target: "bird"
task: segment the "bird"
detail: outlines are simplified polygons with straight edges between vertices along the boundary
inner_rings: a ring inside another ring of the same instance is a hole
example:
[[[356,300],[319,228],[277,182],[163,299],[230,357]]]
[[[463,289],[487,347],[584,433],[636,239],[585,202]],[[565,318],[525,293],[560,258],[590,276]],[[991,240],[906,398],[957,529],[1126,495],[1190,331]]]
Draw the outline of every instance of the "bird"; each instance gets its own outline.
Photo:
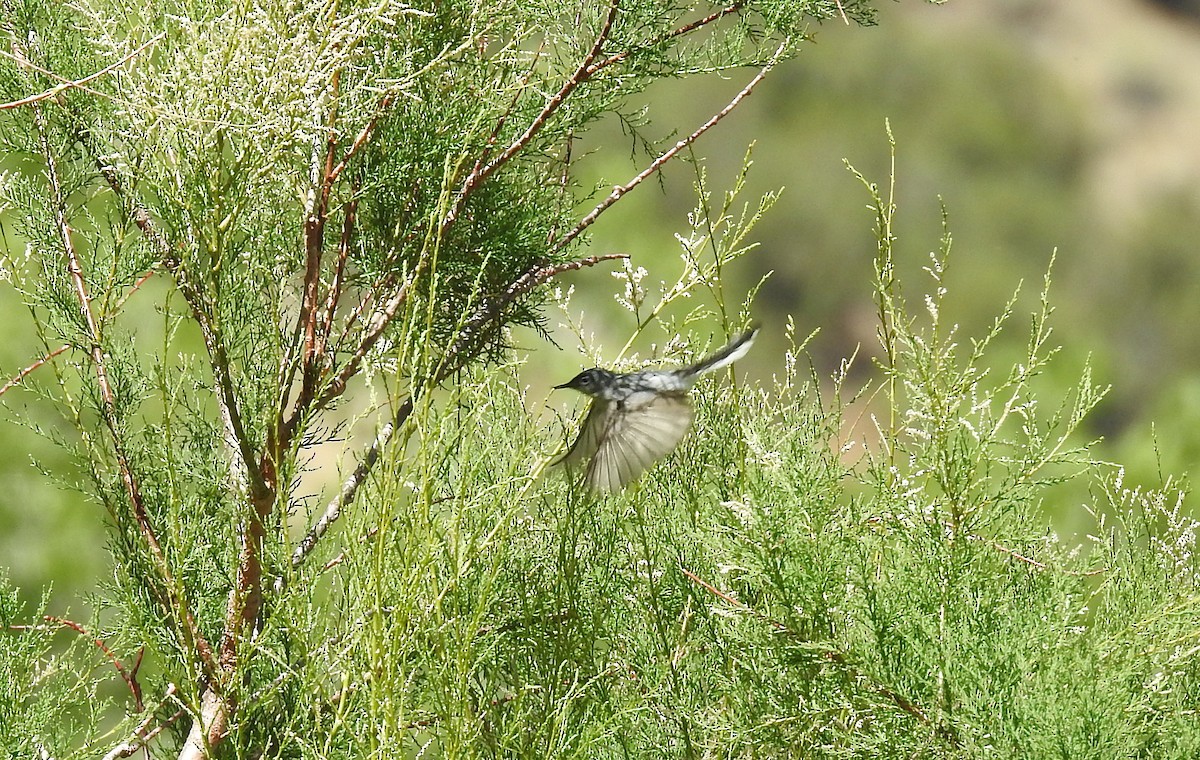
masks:
[[[622,374],[597,367],[582,371],[569,381],[553,388],[575,390],[592,397],[590,408],[575,441],[564,455],[553,463],[573,468],[583,464],[583,481],[593,492],[617,492],[635,480],[653,464],[674,450],[691,426],[694,414],[688,392],[702,375],[729,365],[744,356],[752,345],[762,326],[756,323],[713,354],[693,364],[675,369],[651,369]]]

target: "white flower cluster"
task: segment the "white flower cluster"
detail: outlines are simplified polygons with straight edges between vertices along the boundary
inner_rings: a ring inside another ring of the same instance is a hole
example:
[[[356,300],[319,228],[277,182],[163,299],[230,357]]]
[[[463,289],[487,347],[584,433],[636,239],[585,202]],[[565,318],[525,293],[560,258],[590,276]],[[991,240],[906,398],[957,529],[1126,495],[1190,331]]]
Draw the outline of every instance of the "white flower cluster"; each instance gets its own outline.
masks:
[[[642,283],[648,273],[646,269],[640,266],[635,268],[629,260],[624,258],[622,270],[614,272],[611,275],[624,283],[624,290],[614,296],[618,303],[631,312],[638,313],[646,297],[646,291]]]

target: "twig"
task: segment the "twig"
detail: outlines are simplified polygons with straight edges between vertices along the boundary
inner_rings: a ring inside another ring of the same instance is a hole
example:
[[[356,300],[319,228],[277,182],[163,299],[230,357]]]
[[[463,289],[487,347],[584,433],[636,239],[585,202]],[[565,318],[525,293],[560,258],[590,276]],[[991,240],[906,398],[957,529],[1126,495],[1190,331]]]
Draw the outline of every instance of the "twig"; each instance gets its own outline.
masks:
[[[312,186],[308,195],[303,223],[303,235],[305,254],[305,269],[301,307],[297,319],[297,325],[302,332],[301,385],[292,418],[281,426],[274,442],[276,450],[288,449],[294,425],[306,412],[316,391],[320,360],[317,354],[318,290],[320,285],[321,261],[324,250],[324,231],[328,218],[338,137],[335,127],[338,113],[337,101],[341,70],[334,71],[330,85],[333,103],[327,116],[325,148],[323,158],[314,147],[311,174]],[[293,377],[289,374],[283,386],[284,404]]]
[[[778,62],[787,48],[790,38],[783,40],[768,63],[762,67],[752,80],[722,109],[700,127],[657,158],[644,170],[626,184],[614,188],[608,197],[602,201],[591,211],[569,232],[557,241],[550,251],[554,253],[563,249],[594,222],[605,211],[630,191],[656,172],[665,164],[723,119],[739,105],[774,67]]]
[[[108,429],[122,482],[131,505],[135,522],[154,560],[157,570],[168,588],[173,592],[180,587],[176,583],[149,516],[142,493],[125,448],[116,408],[116,400],[107,372],[106,358],[101,343],[101,334],[91,303],[79,258],[73,239],[73,231],[66,217],[66,204],[59,177],[57,163],[50,145],[44,116],[39,105],[34,103],[35,121],[50,183],[56,223],[67,258],[68,273],[75,290],[91,344],[90,351],[101,396],[102,416]],[[175,609],[187,634],[207,667],[214,670],[216,664],[211,647],[201,633],[190,611],[181,598],[173,600],[159,588],[155,593],[166,609]]]
[[[1079,577],[1090,577],[1108,572],[1109,568],[1099,568],[1094,570],[1084,571],[1073,570],[1064,568],[1052,568],[1044,563],[1026,556],[995,541],[975,534],[967,533],[968,538],[988,545],[994,549],[1010,556],[1039,570],[1055,570],[1064,574]],[[944,523],[945,527],[949,527],[949,523]]]
[[[611,0],[610,8],[595,42],[573,74],[549,100],[523,133],[518,137],[497,157],[481,167],[479,162],[464,181],[454,202],[440,226],[443,232],[447,230],[454,224],[473,190],[523,149],[546,124],[551,116],[558,110],[574,90],[591,75],[589,68],[608,39],[619,7],[620,0]]]
[[[367,141],[377,125],[379,120],[392,103],[393,95],[389,92],[381,100],[378,106],[376,114],[365,124],[337,165],[332,168],[327,177],[327,181],[330,185],[339,178],[351,159],[362,147]]]
[[[291,564],[294,569],[298,569],[328,530],[330,526],[340,518],[342,509],[353,502],[359,488],[363,483],[376,463],[395,430],[405,423],[413,411],[413,400],[410,398],[400,405],[392,419],[380,430],[355,469],[343,484],[338,494],[327,506],[322,515],[296,547],[291,558]],[[276,581],[277,590],[281,588],[282,578]]]
[[[962,533],[967,539],[982,543],[1023,563],[1042,571],[1054,571],[1077,577],[1091,577],[1108,572],[1110,568],[1104,567],[1092,570],[1083,571],[1051,566],[1045,563],[1027,556],[992,539],[976,534],[963,531]],[[937,521],[929,520],[930,523],[935,523],[949,531],[955,531],[953,524],[948,521]],[[884,518],[879,516],[873,516],[867,519],[867,523],[873,525],[884,525]]]
[[[741,9],[746,2],[736,2],[707,16],[689,23],[672,31],[641,43],[638,47],[645,48],[658,44],[692,32]],[[601,69],[621,61],[633,53],[636,48],[622,51],[591,65],[587,73],[589,76]]]
[[[19,385],[24,378],[43,365],[71,348],[71,344],[65,344],[48,353],[25,368],[0,388],[0,397],[13,387]],[[114,305],[114,310],[119,310],[133,293],[137,291],[154,273],[153,269],[141,276],[133,285]]]
[[[366,332],[352,355],[350,356],[316,399],[313,405],[317,408],[323,407],[342,393],[351,379],[358,373],[362,362],[374,347],[396,314],[407,299],[409,291],[423,271],[429,256],[423,255],[410,275],[398,289],[374,314],[370,322],[365,328]],[[288,421],[289,426],[296,424],[304,410],[296,408]]]
[[[613,253],[587,257],[559,264],[536,264],[528,269],[497,296],[480,305],[458,331],[458,336],[445,356],[455,361],[444,363],[439,373],[439,380],[460,369],[469,357],[466,349],[469,343],[479,337],[485,324],[497,318],[506,306],[557,275],[611,260],[628,259],[630,255],[623,253]]]
[[[342,233],[339,242],[338,255],[333,274],[328,290],[318,337],[319,342],[318,353],[324,356],[332,330],[333,322],[344,284],[345,271],[351,249],[351,244],[356,223],[357,197],[352,197],[344,209]],[[352,188],[356,196],[357,187]]]
[[[842,4],[842,0],[834,0],[840,13],[842,20],[848,27],[850,23],[844,8]]]
[[[713,586],[685,568],[681,565],[679,569],[688,579],[702,587],[707,591],[735,608],[769,624],[779,632],[790,633],[789,629],[782,623],[767,616],[753,609],[726,593]]]
[[[185,709],[181,708],[150,731],[146,730],[154,720],[155,716],[153,711],[135,728],[130,739],[115,747],[103,756],[103,760],[116,760],[129,757],[146,748],[147,743],[185,714]],[[162,701],[164,702],[175,694],[176,688],[175,683],[170,683]]]
[[[121,661],[101,639],[89,633],[82,624],[68,619],[50,615],[44,615],[43,620],[61,627],[70,629],[86,637],[91,638],[96,647],[108,658],[133,695],[135,704],[135,711],[139,713],[143,711],[142,690],[137,678],[137,673],[140,668],[145,648],[140,649],[132,668],[126,668]],[[6,628],[15,631],[30,631],[43,629],[43,626],[29,625],[11,625]]]
[[[57,356],[63,353],[71,348],[70,344],[65,344],[50,352],[23,369],[14,377],[6,383],[0,389],[0,397],[13,387],[19,385],[23,379],[35,370]]]
[[[0,110],[10,109],[32,104],[45,99],[54,98],[64,91],[73,88],[81,88],[84,84],[107,74],[128,62],[156,43],[164,37],[166,33],[160,33],[143,44],[116,62],[92,74],[77,80],[63,80],[61,84],[55,86],[39,94],[27,97],[23,99],[0,104]],[[0,55],[24,65],[29,64],[21,56],[15,55],[6,51],[0,50]]]

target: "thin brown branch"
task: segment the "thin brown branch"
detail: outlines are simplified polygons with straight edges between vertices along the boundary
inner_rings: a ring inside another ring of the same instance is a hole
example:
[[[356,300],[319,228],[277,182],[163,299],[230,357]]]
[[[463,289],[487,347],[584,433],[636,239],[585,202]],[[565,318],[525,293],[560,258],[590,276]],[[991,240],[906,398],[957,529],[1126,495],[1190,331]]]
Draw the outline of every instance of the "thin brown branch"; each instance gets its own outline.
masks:
[[[132,668],[126,668],[119,658],[113,653],[103,640],[89,633],[83,625],[68,619],[50,615],[44,615],[43,620],[61,628],[67,628],[93,640],[94,644],[108,659],[130,690],[135,702],[136,713],[144,710],[141,687],[137,679],[137,673],[141,665],[144,649],[140,650]],[[21,631],[46,630],[44,626],[36,625],[9,625],[8,630]]]
[[[330,185],[338,179],[347,166],[350,160],[354,157],[367,141],[377,126],[379,120],[390,106],[393,100],[393,96],[390,92],[382,98],[378,106],[376,113],[361,130],[336,166],[331,169],[327,177],[327,181]]]
[[[327,349],[333,318],[343,285],[344,273],[350,250],[350,244],[356,220],[357,198],[353,196],[344,209],[343,226],[333,280],[328,290],[324,310],[318,308],[317,299],[324,242],[324,231],[334,184],[354,157],[368,141],[383,114],[391,104],[393,96],[389,93],[381,100],[376,113],[361,130],[338,162],[334,163],[337,146],[336,132],[334,126],[337,114],[336,107],[330,111],[324,169],[321,174],[319,195],[315,196],[305,221],[306,267],[303,299],[298,322],[303,326],[303,358],[301,362],[301,388],[291,415],[284,420],[282,412],[291,386],[291,374],[287,374],[281,385],[280,419],[273,447],[280,449],[288,447],[299,421],[313,403],[322,372],[328,363]],[[340,72],[335,72],[333,86],[336,92]],[[291,366],[290,360],[285,360],[284,366]]]
[[[0,388],[0,397],[13,387],[18,385],[31,373],[54,358],[63,353],[71,348],[70,344],[65,344],[50,352],[23,369],[15,376]]]
[[[505,124],[518,105],[530,78],[535,71],[545,47],[546,42],[544,39],[531,58],[530,63],[523,80],[516,89],[508,106],[494,125],[492,130],[484,144],[484,146],[471,171],[472,175],[479,173],[487,162]]]
[[[1017,551],[1009,548],[996,541],[975,534],[967,533],[967,538],[986,544],[992,548],[1034,568],[1045,571],[1053,570],[1068,575],[1080,577],[1091,577],[1108,572],[1110,568],[1102,568],[1086,571],[1080,571],[1057,567],[1052,567],[1047,564],[1024,555]],[[949,523],[943,523],[948,527]]]
[[[305,412],[313,397],[318,379],[321,359],[317,356],[318,306],[318,291],[320,283],[321,261],[324,249],[324,232],[328,217],[338,140],[336,128],[337,112],[336,98],[340,81],[340,70],[334,72],[330,86],[334,99],[326,124],[326,143],[323,158],[314,149],[312,183],[304,221],[305,268],[302,301],[298,319],[303,335],[300,367],[301,385],[296,404],[296,419]],[[282,450],[289,446],[291,425],[279,431],[275,445]],[[284,387],[291,387],[290,377]],[[320,170],[315,166],[318,161],[322,164]]]
[[[185,710],[181,708],[152,729],[148,730],[155,718],[155,711],[151,711],[143,721],[134,730],[130,738],[115,747],[103,756],[103,760],[116,760],[129,757],[146,748],[147,744],[184,714]],[[175,694],[177,687],[172,682],[168,687],[162,701],[164,702]]]
[[[648,167],[626,184],[614,188],[608,197],[602,201],[591,211],[569,232],[556,242],[550,252],[556,252],[562,250],[592,224],[597,218],[626,194],[651,176],[682,151],[694,143],[701,136],[731,113],[754,89],[779,61],[789,44],[789,38],[781,42],[768,64],[762,67],[752,80],[722,109],[714,115],[693,133],[682,139],[652,162]]]
[[[407,299],[409,291],[424,268],[428,257],[423,256],[407,279],[397,290],[374,314],[370,322],[365,328],[366,332],[355,350],[317,398],[314,404],[316,408],[321,408],[342,394],[349,382],[360,370],[362,362],[374,347],[397,312]],[[304,410],[297,408],[289,421],[289,425],[295,424]]]
[[[335,315],[344,285],[345,271],[351,250],[354,231],[357,219],[356,214],[358,202],[357,197],[353,197],[346,205],[344,211],[342,231],[339,242],[338,255],[331,282],[328,289],[318,336],[319,344],[318,351],[323,357],[326,353]],[[354,188],[356,194],[358,188]]]
[[[130,289],[117,300],[113,306],[114,311],[122,308],[133,294],[139,290],[141,286],[157,273],[153,267],[139,277],[130,288]]]
[[[395,431],[406,423],[413,410],[413,400],[409,398],[399,406],[392,419],[379,432],[352,473],[344,482],[338,494],[327,506],[321,516],[293,551],[291,562],[293,568],[298,569],[328,530],[340,517],[343,509],[353,503],[359,488],[365,481]],[[277,580],[277,588],[281,585]]]
[[[690,580],[731,606],[769,624],[779,632],[790,633],[789,629],[783,624],[751,608],[730,595],[713,586],[685,568],[680,566],[680,571]]]
[[[548,122],[551,116],[557,111],[576,88],[590,76],[589,68],[608,39],[619,7],[620,0],[611,0],[609,11],[593,45],[576,70],[549,100],[523,133],[518,137],[497,157],[481,167],[478,162],[472,172],[467,176],[441,226],[442,231],[448,230],[454,224],[474,189],[526,147],[532,139]]]
[[[46,120],[38,103],[33,105],[40,144],[46,162],[56,223],[67,258],[68,273],[79,301],[91,345],[89,349],[101,397],[102,417],[110,435],[119,473],[133,512],[134,520],[153,559],[157,570],[167,588],[180,595],[174,600],[162,589],[155,590],[161,604],[167,609],[173,609],[180,616],[182,627],[208,669],[215,669],[216,664],[211,647],[200,631],[186,603],[183,599],[148,513],[144,498],[125,449],[121,425],[117,413],[115,395],[108,377],[106,357],[102,347],[101,336],[75,244],[72,229],[66,217],[66,203],[53,150],[50,145]]]
[[[707,16],[677,28],[665,34],[651,39],[640,44],[639,48],[646,48],[693,32],[730,14],[738,11],[744,6],[746,2],[736,2]],[[636,49],[628,49],[612,55],[605,59],[591,64],[587,73],[590,76],[600,70],[623,60],[633,53]]]
[[[16,376],[0,387],[0,396],[21,383],[29,374],[71,348],[70,344],[64,344],[48,353],[20,371]],[[114,304],[114,310],[119,310],[133,293],[137,291],[155,272],[151,270],[141,276],[125,294]]]
[[[505,307],[556,276],[563,273],[593,266],[601,262],[620,259],[628,259],[630,255],[623,253],[612,253],[592,256],[558,264],[536,264],[528,269],[497,296],[485,300],[463,324],[454,343],[446,354],[437,379],[443,379],[464,366],[472,357],[467,349],[470,343],[479,339],[489,321],[497,325]]]
[[[92,74],[77,80],[72,80],[42,71],[60,80],[61,83],[41,93],[15,101],[0,104],[0,110],[10,109],[33,104],[46,99],[55,98],[66,90],[74,88],[82,88],[87,83],[108,74],[133,59],[165,37],[165,33],[160,33],[143,44],[116,62]],[[6,57],[22,65],[30,65],[23,57],[0,49],[0,56]]]
[[[368,287],[358,302],[344,320],[339,331],[339,337],[331,355],[335,356],[343,352],[343,342],[379,294],[387,291],[394,285],[396,278],[396,273],[390,270]]]

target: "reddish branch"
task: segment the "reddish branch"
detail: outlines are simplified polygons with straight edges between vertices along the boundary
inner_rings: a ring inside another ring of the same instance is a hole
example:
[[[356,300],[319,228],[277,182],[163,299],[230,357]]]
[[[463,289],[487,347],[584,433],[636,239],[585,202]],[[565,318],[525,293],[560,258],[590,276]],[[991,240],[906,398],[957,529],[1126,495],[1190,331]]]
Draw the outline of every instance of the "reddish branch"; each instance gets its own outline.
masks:
[[[736,2],[707,16],[677,28],[665,34],[642,43],[639,47],[644,49],[695,31],[728,15],[738,11],[746,4],[742,2]],[[589,76],[601,69],[621,61],[633,54],[637,48],[632,48],[614,54],[603,60],[592,64],[585,73]]]
[[[147,744],[159,734],[185,714],[185,710],[181,708],[150,730],[150,726],[154,721],[156,713],[152,712],[132,731],[132,738],[123,742],[105,754],[102,760],[116,760],[129,757],[146,748]],[[164,696],[164,702],[174,696],[177,687],[172,683],[168,687]],[[150,757],[149,751],[146,757]]]
[[[611,0],[609,11],[595,42],[575,72],[548,101],[523,134],[518,137],[500,155],[485,165],[478,162],[465,180],[441,226],[443,233],[453,226],[472,192],[498,169],[519,153],[548,122],[551,116],[557,111],[576,88],[595,72],[589,69],[609,37],[618,9],[620,0]],[[498,125],[495,132],[499,131]]]
[[[73,630],[82,635],[92,639],[94,644],[110,661],[130,690],[135,702],[135,710],[139,713],[144,710],[141,686],[137,679],[137,673],[140,668],[145,648],[139,649],[138,655],[131,668],[127,668],[105,643],[103,640],[90,634],[83,625],[68,619],[44,614],[43,620],[50,623]],[[10,625],[8,630],[21,631],[35,630],[42,627],[31,625]]]
[[[428,261],[428,257],[423,255],[405,281],[389,299],[375,312],[354,352],[344,363],[334,377],[330,379],[315,403],[316,408],[322,408],[343,393],[350,380],[357,375],[365,358],[378,342],[396,314],[406,301],[411,288],[422,273]],[[290,422],[298,421],[301,410],[297,409],[293,414]]]
[[[298,322],[303,332],[303,351],[301,363],[301,388],[292,413],[285,421],[282,417],[292,380],[291,372],[287,374],[282,385],[281,417],[271,448],[275,451],[283,451],[289,447],[299,422],[315,405],[318,409],[328,401],[326,393],[317,401],[316,396],[324,368],[329,364],[328,346],[333,320],[344,286],[344,273],[356,221],[357,197],[352,197],[343,210],[343,225],[333,279],[326,294],[323,309],[318,308],[318,295],[325,242],[324,232],[330,211],[330,203],[335,183],[345,170],[350,160],[361,150],[377,127],[379,120],[391,105],[393,97],[390,93],[382,98],[376,114],[360,131],[341,158],[337,158],[336,106],[331,110],[324,164],[319,180],[319,189],[305,220],[305,240],[306,260],[303,298]],[[336,94],[340,72],[335,72],[332,86]]]
[[[356,185],[352,190],[354,196],[346,205],[343,211],[343,225],[338,247],[338,253],[331,282],[328,290],[318,334],[318,355],[326,356],[328,341],[331,336],[334,318],[344,284],[345,272],[351,250],[354,230],[357,222],[358,189]]]
[[[702,135],[722,120],[738,106],[776,65],[785,51],[790,40],[785,39],[779,46],[771,59],[755,76],[727,105],[708,120],[700,127],[657,158],[645,169],[625,185],[614,187],[611,193],[579,222],[574,228],[555,243],[551,250],[555,252],[563,249],[592,224],[601,214],[618,201],[626,194],[662,168],[668,162],[683,150],[691,145]]]
[[[315,391],[321,364],[317,356],[318,289],[320,284],[321,262],[324,246],[324,230],[328,218],[329,204],[334,184],[333,177],[338,145],[337,122],[337,98],[340,80],[340,70],[334,72],[331,84],[332,105],[326,127],[327,134],[323,168],[319,175],[313,174],[317,185],[313,189],[304,224],[305,270],[302,301],[298,321],[303,333],[303,350],[301,362],[301,389],[296,404],[298,415],[306,410]],[[287,433],[281,429],[276,446],[286,448]],[[290,377],[286,384],[290,386]]]
[[[24,378],[40,367],[59,355],[71,348],[70,344],[65,344],[50,352],[23,369],[14,377],[6,383],[0,389],[0,395],[2,395],[15,386],[20,384]]]
[[[46,160],[56,222],[67,259],[68,273],[76,293],[87,330],[89,348],[101,396],[102,416],[108,429],[122,482],[133,511],[134,520],[154,561],[155,567],[169,591],[156,587],[155,592],[164,608],[178,615],[184,631],[209,671],[213,672],[216,665],[211,647],[200,632],[175,580],[148,513],[144,498],[125,449],[121,425],[116,409],[116,400],[108,375],[106,357],[102,347],[101,334],[94,312],[70,225],[66,217],[66,203],[53,150],[50,145],[47,126],[41,108],[35,102],[34,109],[41,149]],[[177,594],[179,598],[171,600],[171,592]]]
[[[284,377],[278,421],[259,460],[246,459],[252,478],[250,508],[242,533],[236,580],[229,596],[219,656],[220,671],[225,675],[235,673],[244,632],[259,619],[264,599],[262,553],[267,536],[267,528],[277,500],[277,464],[291,446],[301,419],[311,410],[326,360],[329,333],[344,283],[345,266],[349,256],[355,222],[356,200],[351,200],[344,209],[343,226],[333,278],[322,307],[318,303],[327,224],[334,185],[352,157],[363,147],[391,99],[389,95],[381,101],[380,112],[365,126],[339,160],[336,105],[331,109],[327,126],[328,137],[314,198],[303,226],[306,258],[302,305],[296,322],[303,342],[301,358],[301,387],[292,415],[285,419],[283,413],[291,381],[291,373],[280,373]],[[223,738],[236,705],[235,697],[209,685],[203,696],[201,711],[180,757],[198,756],[205,744],[214,744]],[[238,433],[239,445],[249,446],[249,439]],[[335,72],[331,86],[337,92],[339,73]],[[223,353],[212,355],[214,364],[225,357]]]

